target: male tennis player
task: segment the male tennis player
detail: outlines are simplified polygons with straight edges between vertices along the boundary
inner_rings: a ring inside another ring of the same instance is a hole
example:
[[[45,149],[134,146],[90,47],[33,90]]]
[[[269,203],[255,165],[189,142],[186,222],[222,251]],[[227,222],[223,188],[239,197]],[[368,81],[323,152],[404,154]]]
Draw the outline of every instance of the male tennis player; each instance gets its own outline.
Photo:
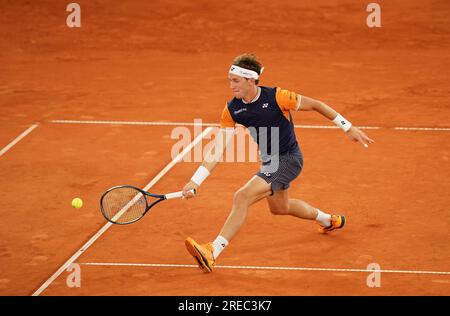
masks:
[[[346,219],[343,215],[328,214],[299,199],[289,198],[290,183],[300,174],[303,166],[303,158],[296,139],[291,111],[316,111],[330,120],[346,132],[350,139],[366,147],[374,141],[325,103],[281,88],[258,86],[260,76],[263,70],[261,63],[251,54],[244,54],[235,58],[229,70],[228,77],[234,98],[228,102],[222,112],[220,133],[215,146],[209,151],[201,165],[183,190],[184,198],[194,197],[188,190],[197,189],[211,173],[222,155],[237,123],[249,128],[252,136],[259,145],[261,168],[244,186],[235,192],[231,212],[217,238],[212,242],[200,245],[191,238],[187,238],[185,242],[188,251],[196,260],[200,268],[207,273],[213,271],[214,264],[220,254],[240,229],[246,218],[249,206],[266,197],[271,213],[275,215],[289,215],[304,219],[318,221],[321,233],[327,233],[344,227]]]

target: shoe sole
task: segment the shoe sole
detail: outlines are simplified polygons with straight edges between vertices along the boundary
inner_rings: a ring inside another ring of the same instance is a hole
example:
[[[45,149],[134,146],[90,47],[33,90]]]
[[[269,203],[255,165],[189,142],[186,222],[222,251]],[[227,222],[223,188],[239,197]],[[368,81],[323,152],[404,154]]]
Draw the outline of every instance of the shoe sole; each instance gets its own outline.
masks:
[[[211,267],[208,265],[207,260],[196,247],[193,241],[189,239],[185,240],[185,245],[188,251],[194,258],[196,260],[199,267],[203,272],[207,273],[211,273],[212,271]]]
[[[324,235],[325,234],[329,232],[331,232],[337,229],[341,229],[345,226],[346,222],[346,217],[342,215],[340,216],[341,218],[341,223],[339,227],[333,227],[333,226],[329,228],[324,229],[321,231]]]
[[[340,227],[337,227],[340,229],[344,227],[346,223],[346,217],[345,216],[341,216],[342,220]]]

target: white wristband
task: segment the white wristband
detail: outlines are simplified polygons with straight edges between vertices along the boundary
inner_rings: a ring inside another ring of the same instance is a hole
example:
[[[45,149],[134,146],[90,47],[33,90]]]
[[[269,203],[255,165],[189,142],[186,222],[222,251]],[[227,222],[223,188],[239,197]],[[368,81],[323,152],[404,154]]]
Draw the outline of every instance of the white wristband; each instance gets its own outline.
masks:
[[[192,177],[191,180],[193,182],[197,185],[200,186],[202,183],[210,174],[209,170],[203,166],[200,166]]]
[[[341,115],[338,113],[336,117],[333,121],[336,125],[346,132],[351,128],[352,124]]]

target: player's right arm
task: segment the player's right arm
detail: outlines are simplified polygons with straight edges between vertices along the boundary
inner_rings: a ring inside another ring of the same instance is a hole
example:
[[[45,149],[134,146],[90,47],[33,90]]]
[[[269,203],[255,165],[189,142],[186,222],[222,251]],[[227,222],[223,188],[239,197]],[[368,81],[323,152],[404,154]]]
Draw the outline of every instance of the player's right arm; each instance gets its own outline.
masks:
[[[193,189],[197,190],[202,183],[211,173],[216,166],[223,154],[228,144],[232,138],[234,133],[234,129],[235,123],[230,114],[226,104],[221,117],[221,127],[217,136],[216,135],[215,144],[211,148],[206,154],[202,163],[197,170],[188,183],[184,186],[183,191],[183,196],[186,198],[190,198],[194,196],[190,191]]]

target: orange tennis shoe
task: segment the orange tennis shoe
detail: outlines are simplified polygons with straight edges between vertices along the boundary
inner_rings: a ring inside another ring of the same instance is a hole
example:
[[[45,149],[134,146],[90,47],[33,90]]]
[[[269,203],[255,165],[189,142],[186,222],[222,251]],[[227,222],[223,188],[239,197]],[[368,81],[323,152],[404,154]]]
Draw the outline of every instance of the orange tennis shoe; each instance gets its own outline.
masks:
[[[212,273],[215,261],[213,255],[213,248],[212,243],[209,243],[201,245],[194,241],[193,239],[189,237],[185,241],[185,245],[189,253],[195,258],[198,265],[201,270],[206,273]]]
[[[346,222],[346,217],[343,215],[332,215],[331,218],[331,225],[327,227],[320,226],[318,231],[324,234],[333,231],[337,229],[342,229],[344,226]]]

